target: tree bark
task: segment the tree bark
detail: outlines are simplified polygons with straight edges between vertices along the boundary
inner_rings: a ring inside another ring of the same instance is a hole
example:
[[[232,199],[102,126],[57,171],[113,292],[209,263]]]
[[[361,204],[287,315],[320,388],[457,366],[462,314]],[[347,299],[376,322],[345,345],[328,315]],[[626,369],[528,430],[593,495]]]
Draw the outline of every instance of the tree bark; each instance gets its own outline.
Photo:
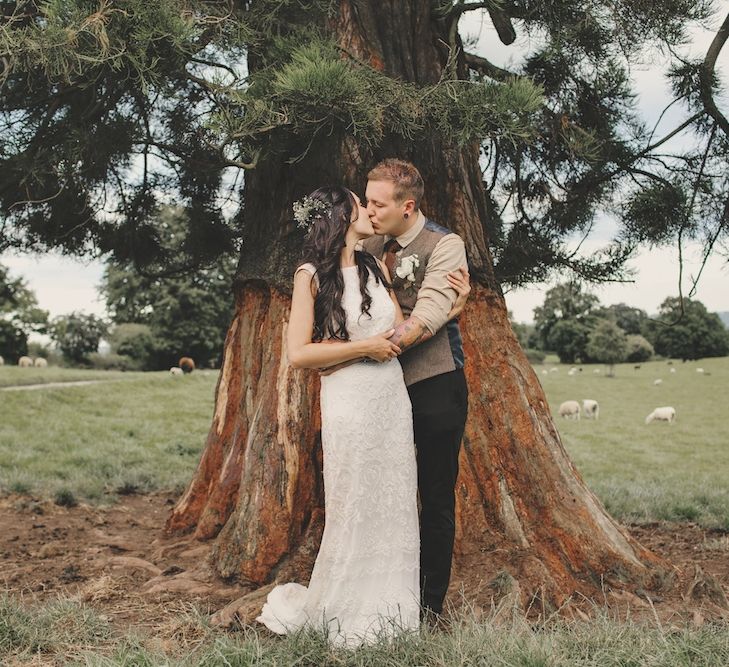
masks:
[[[366,154],[348,138],[333,136],[315,144],[304,159],[292,166],[283,160],[267,160],[248,175],[245,188],[245,240],[236,285],[236,313],[227,336],[211,429],[203,456],[190,485],[173,510],[167,524],[168,532],[193,532],[198,539],[215,539],[214,564],[221,576],[261,584],[277,579],[307,581],[319,543],[324,520],[317,376],[314,372],[291,369],[286,360],[285,344],[291,277],[300,253],[301,236],[288,219],[291,201],[320,185],[336,181],[363,192],[367,169],[384,156],[395,155],[414,161],[426,181],[425,214],[463,236],[476,285],[462,321],[470,398],[469,417],[460,458],[454,579],[468,586],[509,575],[518,581],[524,605],[538,594],[543,603],[558,605],[575,592],[597,599],[604,583],[650,587],[650,578],[668,566],[636,542],[613,520],[586,486],[565,452],[540,383],[511,330],[503,296],[495,280],[488,245],[488,215],[476,146],[449,146],[436,136],[424,136],[408,142],[393,136],[376,153]],[[420,0],[407,2],[341,1],[339,15],[330,26],[344,49],[394,77],[427,85],[442,77],[446,56],[439,47],[449,34],[448,20],[431,18],[430,1]]]

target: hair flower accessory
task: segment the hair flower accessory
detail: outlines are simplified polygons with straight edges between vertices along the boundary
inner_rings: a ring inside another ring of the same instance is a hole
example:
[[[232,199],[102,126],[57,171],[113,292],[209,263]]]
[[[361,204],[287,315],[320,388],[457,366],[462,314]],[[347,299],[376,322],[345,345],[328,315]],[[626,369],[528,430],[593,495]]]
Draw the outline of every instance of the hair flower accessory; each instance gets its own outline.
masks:
[[[323,215],[331,215],[332,211],[331,205],[318,199],[313,198],[307,195],[293,204],[294,219],[297,221],[297,226],[307,230],[311,227],[315,219]]]

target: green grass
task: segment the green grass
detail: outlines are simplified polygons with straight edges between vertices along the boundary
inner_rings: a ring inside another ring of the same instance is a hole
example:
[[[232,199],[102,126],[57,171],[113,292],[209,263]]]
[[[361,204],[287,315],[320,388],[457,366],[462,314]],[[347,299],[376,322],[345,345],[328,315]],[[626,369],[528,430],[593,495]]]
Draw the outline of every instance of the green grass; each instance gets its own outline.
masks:
[[[546,393],[566,448],[590,487],[601,499],[612,514],[622,520],[639,522],[654,520],[694,521],[704,526],[729,529],[729,486],[725,483],[729,469],[729,396],[729,357],[684,363],[674,361],[675,374],[670,373],[670,366],[664,361],[644,363],[636,371],[631,363],[615,366],[615,377],[605,377],[605,367],[582,365],[583,371],[571,377],[567,375],[568,366],[558,366],[559,372],[544,375],[540,370],[552,368],[552,364],[535,367]],[[573,399],[581,403],[584,398],[596,399],[600,405],[600,419],[596,421],[582,419],[578,422],[556,417],[561,401]],[[675,423],[655,422],[645,425],[645,417],[657,406],[674,406],[677,415]],[[696,373],[696,367],[703,367],[709,375]],[[658,387],[653,384],[658,377],[664,380]],[[601,368],[600,376],[593,373],[593,368]]]
[[[208,371],[198,371],[188,376],[174,377],[165,372],[128,375],[123,381],[95,385],[0,392],[0,491],[28,493],[54,497],[59,504],[72,505],[78,501],[107,502],[120,493],[166,490],[180,491],[188,481],[199,458],[212,417],[214,389],[217,373]],[[96,371],[96,377],[106,377],[109,373]]]
[[[59,381],[66,379],[120,379],[124,382],[0,393],[0,491],[42,494],[68,506],[80,501],[105,502],[126,491],[181,490],[190,479],[205,441],[212,414],[216,371],[197,371],[189,376],[174,378],[165,373],[118,373],[64,369],[24,369],[0,367],[0,385],[9,383],[23,373],[34,380]],[[558,373],[540,373],[556,365],[535,366],[554,414],[563,400],[598,399],[601,409],[599,421],[555,419],[568,451],[589,485],[618,519],[633,522],[659,520],[694,521],[706,527],[729,528],[729,486],[724,482],[729,466],[729,427],[725,421],[729,408],[729,358],[672,364],[677,372],[671,375],[666,361],[643,363],[638,371],[630,364],[616,366],[614,378],[605,377],[605,367],[584,365],[582,373],[567,376],[568,366],[558,366]],[[644,424],[645,416],[657,406],[673,405],[677,412],[677,422]],[[700,375],[694,371],[699,365],[711,374]],[[664,382],[658,387],[652,383],[659,376]]]
[[[250,626],[233,633],[214,630],[206,622],[206,614],[193,608],[179,611],[171,624],[161,625],[154,634],[129,633],[114,637],[109,622],[87,606],[65,599],[29,609],[8,595],[0,599],[0,657],[25,662],[35,655],[40,664],[63,664],[97,666],[141,666],[199,667],[228,666],[285,667],[296,665],[311,667],[449,667],[453,666],[550,667],[712,667],[729,664],[729,633],[723,624],[706,624],[699,628],[657,625],[612,619],[605,610],[597,610],[591,622],[570,622],[556,618],[535,627],[518,617],[497,619],[495,615],[479,619],[469,612],[459,614],[450,634],[425,630],[354,650],[333,649],[317,632],[302,632],[281,638],[273,637]]]

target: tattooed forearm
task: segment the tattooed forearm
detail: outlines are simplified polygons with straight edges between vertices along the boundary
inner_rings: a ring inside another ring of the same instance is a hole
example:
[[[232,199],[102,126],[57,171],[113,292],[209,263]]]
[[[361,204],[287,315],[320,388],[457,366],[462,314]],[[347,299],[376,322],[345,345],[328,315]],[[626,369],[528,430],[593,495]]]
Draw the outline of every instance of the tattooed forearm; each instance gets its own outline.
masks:
[[[422,321],[416,317],[410,317],[395,328],[395,333],[388,339],[400,347],[402,351],[409,349],[427,340],[433,336]]]

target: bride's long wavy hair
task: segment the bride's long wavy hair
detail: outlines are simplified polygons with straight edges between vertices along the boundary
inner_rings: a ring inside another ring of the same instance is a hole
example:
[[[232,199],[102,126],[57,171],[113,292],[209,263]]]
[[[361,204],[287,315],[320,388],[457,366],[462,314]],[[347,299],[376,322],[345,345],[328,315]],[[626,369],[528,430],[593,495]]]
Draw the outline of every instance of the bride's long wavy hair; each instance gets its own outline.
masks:
[[[344,287],[344,282],[340,265],[342,250],[345,246],[345,237],[357,202],[349,190],[340,186],[329,186],[317,189],[308,196],[314,199],[319,200],[331,207],[331,215],[323,214],[316,217],[306,238],[303,249],[303,260],[314,265],[318,281],[318,289],[315,299],[313,341],[319,341],[328,338],[344,341],[350,340],[346,325],[346,315],[341,303]],[[355,261],[358,271],[360,290],[362,296],[361,313],[369,316],[372,298],[367,289],[369,272],[389,290],[391,286],[386,279],[375,258],[367,252],[355,251]]]

